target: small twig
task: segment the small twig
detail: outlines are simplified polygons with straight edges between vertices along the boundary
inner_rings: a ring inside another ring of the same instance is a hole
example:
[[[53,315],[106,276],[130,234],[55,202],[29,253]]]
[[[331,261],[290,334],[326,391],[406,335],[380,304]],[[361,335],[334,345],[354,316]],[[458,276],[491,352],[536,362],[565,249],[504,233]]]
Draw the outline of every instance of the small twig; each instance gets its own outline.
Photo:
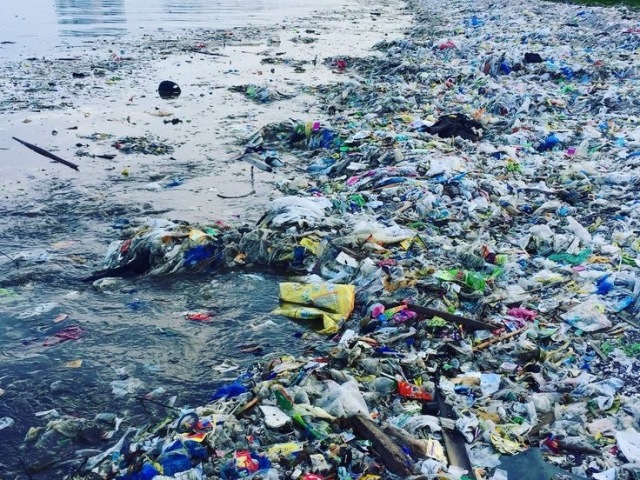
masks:
[[[180,411],[180,409],[176,407],[161,403],[152,399],[140,396],[136,397],[136,399],[140,401],[144,408],[144,401],[152,403],[157,405],[160,406],[178,411]],[[146,407],[145,410],[146,412]]]
[[[600,348],[593,343],[590,343],[589,345],[596,353],[601,359],[606,361],[609,359],[608,358],[600,349]]]
[[[509,339],[522,333],[528,329],[528,327],[525,327],[503,335],[492,338],[480,343],[473,347],[473,351],[480,350],[488,347],[496,343]]]
[[[399,215],[408,209],[413,206],[413,202],[409,201],[405,201],[402,206],[395,211],[394,213],[397,217]]]
[[[234,196],[228,196],[220,194],[217,194],[217,196],[224,199],[228,199],[245,198],[254,194],[256,194],[255,187],[255,182],[254,167],[252,164],[250,171],[250,179],[251,191],[245,194]]]
[[[610,336],[617,336],[624,333],[628,328],[629,330],[629,325],[625,324],[620,324],[616,326],[607,331],[606,334]]]
[[[16,259],[1,251],[0,250],[0,255],[2,255],[8,258],[13,262],[15,262],[18,260]]]

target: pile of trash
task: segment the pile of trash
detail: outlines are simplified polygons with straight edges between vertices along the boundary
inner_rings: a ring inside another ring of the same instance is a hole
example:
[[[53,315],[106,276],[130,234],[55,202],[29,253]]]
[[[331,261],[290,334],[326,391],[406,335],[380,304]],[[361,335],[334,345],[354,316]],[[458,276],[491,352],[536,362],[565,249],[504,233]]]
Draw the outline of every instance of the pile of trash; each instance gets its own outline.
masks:
[[[297,156],[300,176],[277,186],[284,195],[274,200],[257,225],[214,227],[163,221],[144,222],[110,247],[105,269],[91,279],[97,283],[107,276],[271,267],[294,277],[281,285],[281,306],[277,311],[328,335],[307,359],[282,355],[264,359],[218,390],[204,407],[179,409],[159,426],[128,429],[110,450],[87,458],[82,470],[103,478],[224,478],[361,479],[392,478],[505,479],[558,478],[631,479],[640,477],[640,394],[636,373],[640,367],[640,246],[638,150],[640,138],[636,64],[640,15],[632,11],[534,2],[449,2],[413,1],[417,25],[405,39],[377,44],[381,57],[345,59],[341,70],[352,77],[319,90],[330,121],[302,120],[267,126],[247,141],[247,151],[277,151]]]
[[[242,85],[234,86],[229,88],[230,91],[243,94],[248,98],[257,103],[269,103],[285,99],[293,98],[294,95],[281,92],[273,87],[267,85],[263,86],[252,84]]]
[[[115,141],[112,146],[119,151],[126,154],[130,154],[161,155],[170,154],[174,152],[174,147],[147,137],[122,137]]]

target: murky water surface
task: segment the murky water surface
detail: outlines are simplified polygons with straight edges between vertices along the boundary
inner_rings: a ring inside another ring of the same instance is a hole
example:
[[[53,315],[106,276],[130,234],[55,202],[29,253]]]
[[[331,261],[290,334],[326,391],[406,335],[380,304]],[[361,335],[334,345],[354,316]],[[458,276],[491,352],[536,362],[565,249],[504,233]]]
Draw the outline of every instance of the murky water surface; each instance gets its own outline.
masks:
[[[169,411],[137,400],[148,393],[161,404],[176,396],[176,406],[204,404],[218,386],[234,378],[242,366],[276,353],[322,353],[329,343],[308,328],[271,314],[278,301],[278,272],[247,270],[154,278],[119,279],[98,288],[81,280],[99,267],[110,243],[120,237],[123,228],[151,217],[202,223],[255,224],[282,180],[300,178],[305,169],[304,160],[282,154],[286,165],[272,173],[258,171],[251,186],[249,165],[235,158],[242,152],[242,139],[264,125],[293,118],[326,121],[311,92],[313,86],[341,80],[321,60],[336,55],[368,55],[372,44],[404,27],[396,0],[326,0],[322,6],[303,0],[26,0],[3,2],[0,18],[0,359],[0,419],[9,418],[15,423],[0,430],[0,478],[61,478],[73,468],[74,462],[65,463],[80,446],[72,439],[35,449],[23,440],[31,427],[45,427],[50,417],[44,411],[91,419],[101,412],[112,412],[125,419],[123,426],[157,420]],[[171,146],[172,153],[161,155],[126,154],[113,147],[120,137],[152,138]],[[293,98],[272,104],[257,104],[228,88],[248,84],[271,85]],[[15,142],[12,136],[31,142],[79,165],[79,172],[56,164]],[[182,96],[170,101],[159,99],[157,85],[167,78],[181,84]],[[186,313],[210,313],[209,322],[188,320]],[[238,198],[227,198],[246,194],[253,186],[257,194]]]

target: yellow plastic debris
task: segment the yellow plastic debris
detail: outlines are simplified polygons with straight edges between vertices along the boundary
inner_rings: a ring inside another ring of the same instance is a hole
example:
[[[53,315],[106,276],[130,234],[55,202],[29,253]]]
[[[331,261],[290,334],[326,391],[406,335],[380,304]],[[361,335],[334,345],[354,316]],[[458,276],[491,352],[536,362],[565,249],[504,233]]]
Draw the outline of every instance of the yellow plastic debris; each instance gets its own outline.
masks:
[[[504,432],[500,432],[497,427],[491,434],[490,439],[491,443],[496,450],[501,453],[506,454],[514,454],[518,453],[527,449],[527,447],[516,441],[506,438],[508,433]]]
[[[308,237],[304,237],[306,238],[301,239],[299,243],[302,246],[307,250],[311,252],[312,254],[317,256],[319,252],[321,247],[321,243]]]
[[[280,306],[272,312],[283,315],[293,319],[306,320],[322,320],[323,326],[319,333],[329,334],[336,333],[352,312],[355,304],[355,285],[339,285],[327,283],[310,284],[294,283],[280,283]]]
[[[267,456],[273,460],[283,457],[287,458],[298,452],[302,451],[303,447],[302,443],[294,442],[289,442],[287,443],[280,443],[272,445],[267,451]]]
[[[437,440],[433,439],[427,439],[426,452],[427,456],[436,460],[448,466],[448,460],[445,454],[443,446]]]

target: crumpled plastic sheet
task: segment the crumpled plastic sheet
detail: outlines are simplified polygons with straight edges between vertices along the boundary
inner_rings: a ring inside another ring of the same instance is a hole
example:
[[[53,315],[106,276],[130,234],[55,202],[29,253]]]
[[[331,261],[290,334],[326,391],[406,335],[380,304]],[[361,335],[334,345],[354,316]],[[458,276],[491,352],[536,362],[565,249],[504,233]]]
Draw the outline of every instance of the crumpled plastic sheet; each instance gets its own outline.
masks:
[[[616,439],[618,447],[630,463],[640,463],[640,434],[637,430],[630,428],[623,431],[616,432]]]
[[[292,98],[294,95],[282,92],[273,87],[267,85],[263,86],[252,84],[245,85],[241,85],[228,88],[231,91],[244,94],[248,98],[258,103],[269,103],[281,100]]]
[[[360,391],[358,383],[354,381],[345,382],[341,385],[329,379],[325,384],[326,388],[326,392],[318,401],[318,405],[332,415],[343,418],[361,413],[369,416],[369,409]]]
[[[326,283],[314,283],[304,284],[288,282],[280,283],[280,306],[272,312],[299,320],[322,320],[322,329],[317,330],[321,333],[337,333],[354,309],[355,303],[355,287],[351,285],[338,285]]]

